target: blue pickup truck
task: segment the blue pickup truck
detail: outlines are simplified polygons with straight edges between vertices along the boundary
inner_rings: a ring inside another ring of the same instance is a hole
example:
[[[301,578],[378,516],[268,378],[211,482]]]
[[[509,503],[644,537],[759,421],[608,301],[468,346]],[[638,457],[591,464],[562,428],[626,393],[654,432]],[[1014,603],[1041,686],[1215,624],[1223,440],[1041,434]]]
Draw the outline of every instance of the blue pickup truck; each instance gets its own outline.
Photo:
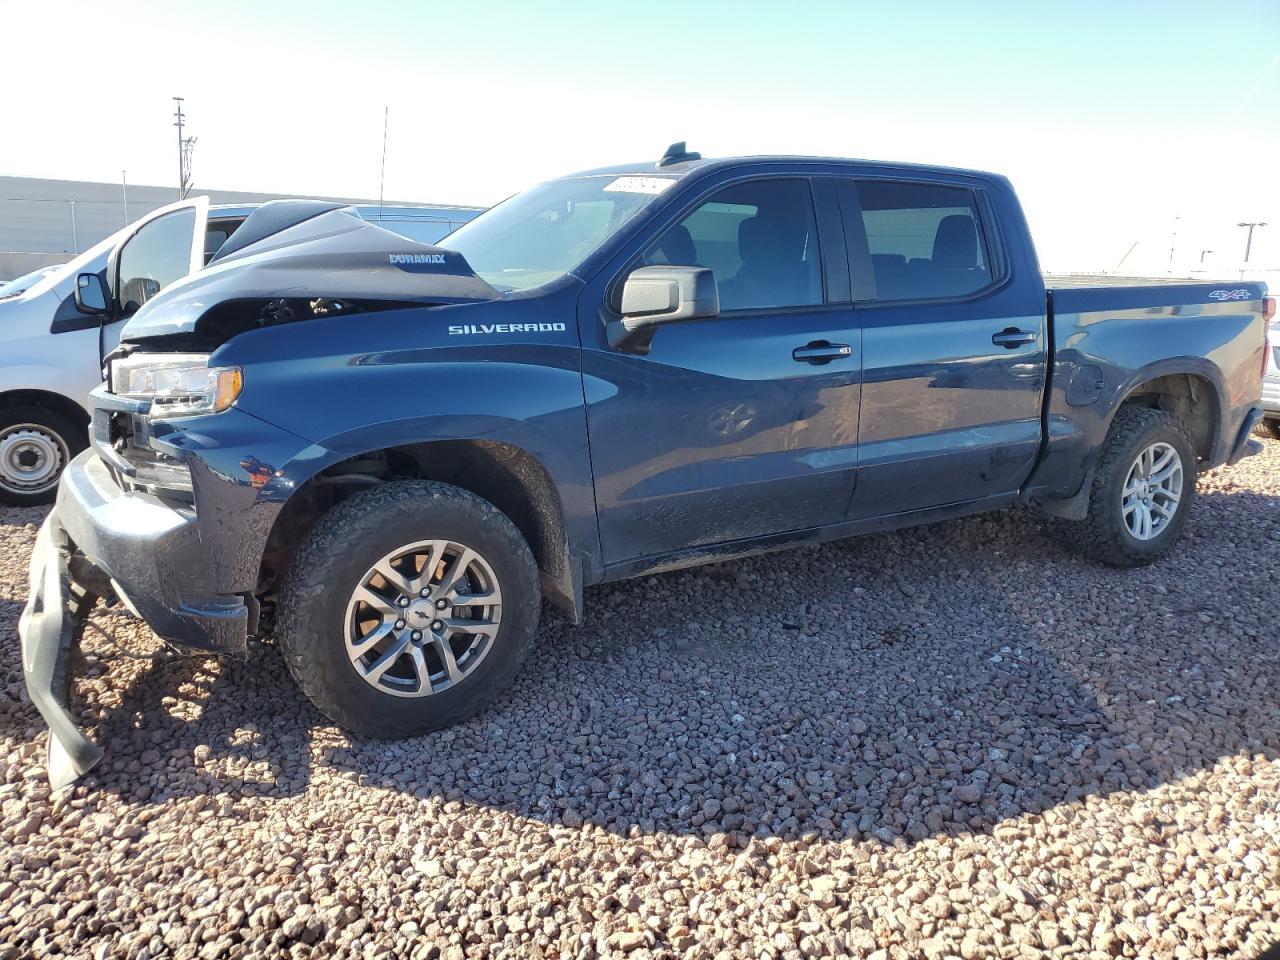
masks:
[[[1004,178],[980,172],[859,161],[782,157],[705,160],[676,144],[660,159],[547,181],[479,216],[437,246],[415,244],[323,203],[269,203],[250,216],[207,269],[162,291],[130,320],[93,401],[92,446],[69,464],[32,558],[31,595],[20,623],[27,690],[50,726],[50,778],[64,784],[90,768],[102,754],[68,712],[68,665],[86,614],[98,600],[123,603],[180,652],[246,657],[251,637],[273,637],[305,694],[335,722],[363,736],[417,736],[475,713],[507,684],[532,649],[544,597],[579,619],[588,585],[765,550],[957,517],[1031,500],[1075,525],[1070,541],[1098,561],[1125,567],[1154,561],[1175,545],[1192,510],[1198,473],[1253,453],[1270,301],[1262,284],[1240,282],[1046,288],[1014,190]],[[88,310],[113,300],[110,275],[78,278]]]

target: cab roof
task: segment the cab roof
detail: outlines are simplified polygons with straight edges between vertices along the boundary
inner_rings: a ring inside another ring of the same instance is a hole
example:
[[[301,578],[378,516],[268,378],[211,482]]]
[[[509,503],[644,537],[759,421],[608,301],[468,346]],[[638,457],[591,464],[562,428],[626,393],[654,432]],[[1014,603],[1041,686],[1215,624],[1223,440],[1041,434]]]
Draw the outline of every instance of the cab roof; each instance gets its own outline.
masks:
[[[569,179],[593,176],[643,175],[682,178],[696,172],[701,173],[742,165],[813,163],[856,166],[862,169],[880,167],[887,170],[946,173],[988,178],[994,176],[990,172],[949,166],[831,157],[796,155],[748,155],[719,158],[703,158],[700,154],[687,151],[683,141],[671,145],[660,159],[615,165],[577,172],[558,179]]]

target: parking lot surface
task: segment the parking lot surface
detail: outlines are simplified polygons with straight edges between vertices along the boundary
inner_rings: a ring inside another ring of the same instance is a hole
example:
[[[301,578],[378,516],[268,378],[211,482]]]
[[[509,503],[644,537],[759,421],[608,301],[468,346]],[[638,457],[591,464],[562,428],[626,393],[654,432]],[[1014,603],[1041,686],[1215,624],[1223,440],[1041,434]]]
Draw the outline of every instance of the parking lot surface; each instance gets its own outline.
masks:
[[[26,560],[43,510],[0,510],[0,958],[53,955],[132,958],[606,956],[814,957],[1254,956],[1280,934],[1280,443],[1268,440],[1266,454],[1206,476],[1184,541],[1165,562],[1132,572],[1101,568],[1066,551],[1047,520],[1028,509],[652,577],[588,591],[587,623],[575,629],[548,610],[535,655],[510,694],[481,716],[455,729],[396,744],[353,740],[313,710],[289,680],[274,648],[259,648],[249,664],[129,659],[159,649],[144,627],[121,613],[95,613],[76,695],[107,759],[85,783],[52,795],[44,778],[44,724],[23,699],[16,621],[26,594]]]

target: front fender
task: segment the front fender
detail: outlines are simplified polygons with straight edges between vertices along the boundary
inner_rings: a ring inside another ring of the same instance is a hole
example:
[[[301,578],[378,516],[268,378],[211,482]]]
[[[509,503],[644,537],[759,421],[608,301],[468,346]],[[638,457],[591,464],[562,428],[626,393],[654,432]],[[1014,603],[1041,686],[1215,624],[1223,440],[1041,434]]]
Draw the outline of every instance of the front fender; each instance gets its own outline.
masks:
[[[576,298],[575,284],[527,299],[425,308],[397,309],[260,329],[234,337],[215,353],[213,363],[241,365],[245,385],[236,407],[311,443],[283,460],[269,460],[271,477],[256,493],[257,502],[282,503],[318,473],[340,461],[386,449],[443,440],[490,440],[518,448],[540,463],[560,496],[570,554],[579,559],[589,583],[599,569],[599,554],[576,326],[566,322]]]
[[[87,419],[89,415],[86,403],[90,392],[101,381],[95,365],[77,365],[74,361],[74,350],[71,358],[64,358],[63,364],[19,364],[6,362],[0,365],[0,396],[17,391],[29,391],[56,395],[72,403],[82,411]],[[96,356],[97,347],[95,339],[93,350]]]

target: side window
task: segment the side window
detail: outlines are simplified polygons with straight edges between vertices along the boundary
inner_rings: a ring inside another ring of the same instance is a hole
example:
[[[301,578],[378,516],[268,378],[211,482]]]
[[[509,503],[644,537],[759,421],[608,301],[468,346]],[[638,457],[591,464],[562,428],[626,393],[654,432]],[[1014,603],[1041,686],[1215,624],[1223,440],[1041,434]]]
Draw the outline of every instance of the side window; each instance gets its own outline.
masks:
[[[931,184],[867,180],[855,182],[879,300],[894,300],[953,297],[971,293],[991,284],[992,275],[975,194],[969,189]]]
[[[808,180],[797,178],[753,181],[728,187],[712,195],[679,223],[671,227],[645,252],[645,265],[663,264],[710,267],[716,276],[722,311],[815,305],[823,302],[822,274],[814,209]]]
[[[162,216],[140,228],[125,244],[118,259],[118,276],[117,297],[125,315],[132,314],[163,288],[189,273],[196,212],[191,208],[186,208]]]
[[[206,226],[203,261],[206,266],[212,258],[244,221],[245,217],[229,218],[208,222]]]

